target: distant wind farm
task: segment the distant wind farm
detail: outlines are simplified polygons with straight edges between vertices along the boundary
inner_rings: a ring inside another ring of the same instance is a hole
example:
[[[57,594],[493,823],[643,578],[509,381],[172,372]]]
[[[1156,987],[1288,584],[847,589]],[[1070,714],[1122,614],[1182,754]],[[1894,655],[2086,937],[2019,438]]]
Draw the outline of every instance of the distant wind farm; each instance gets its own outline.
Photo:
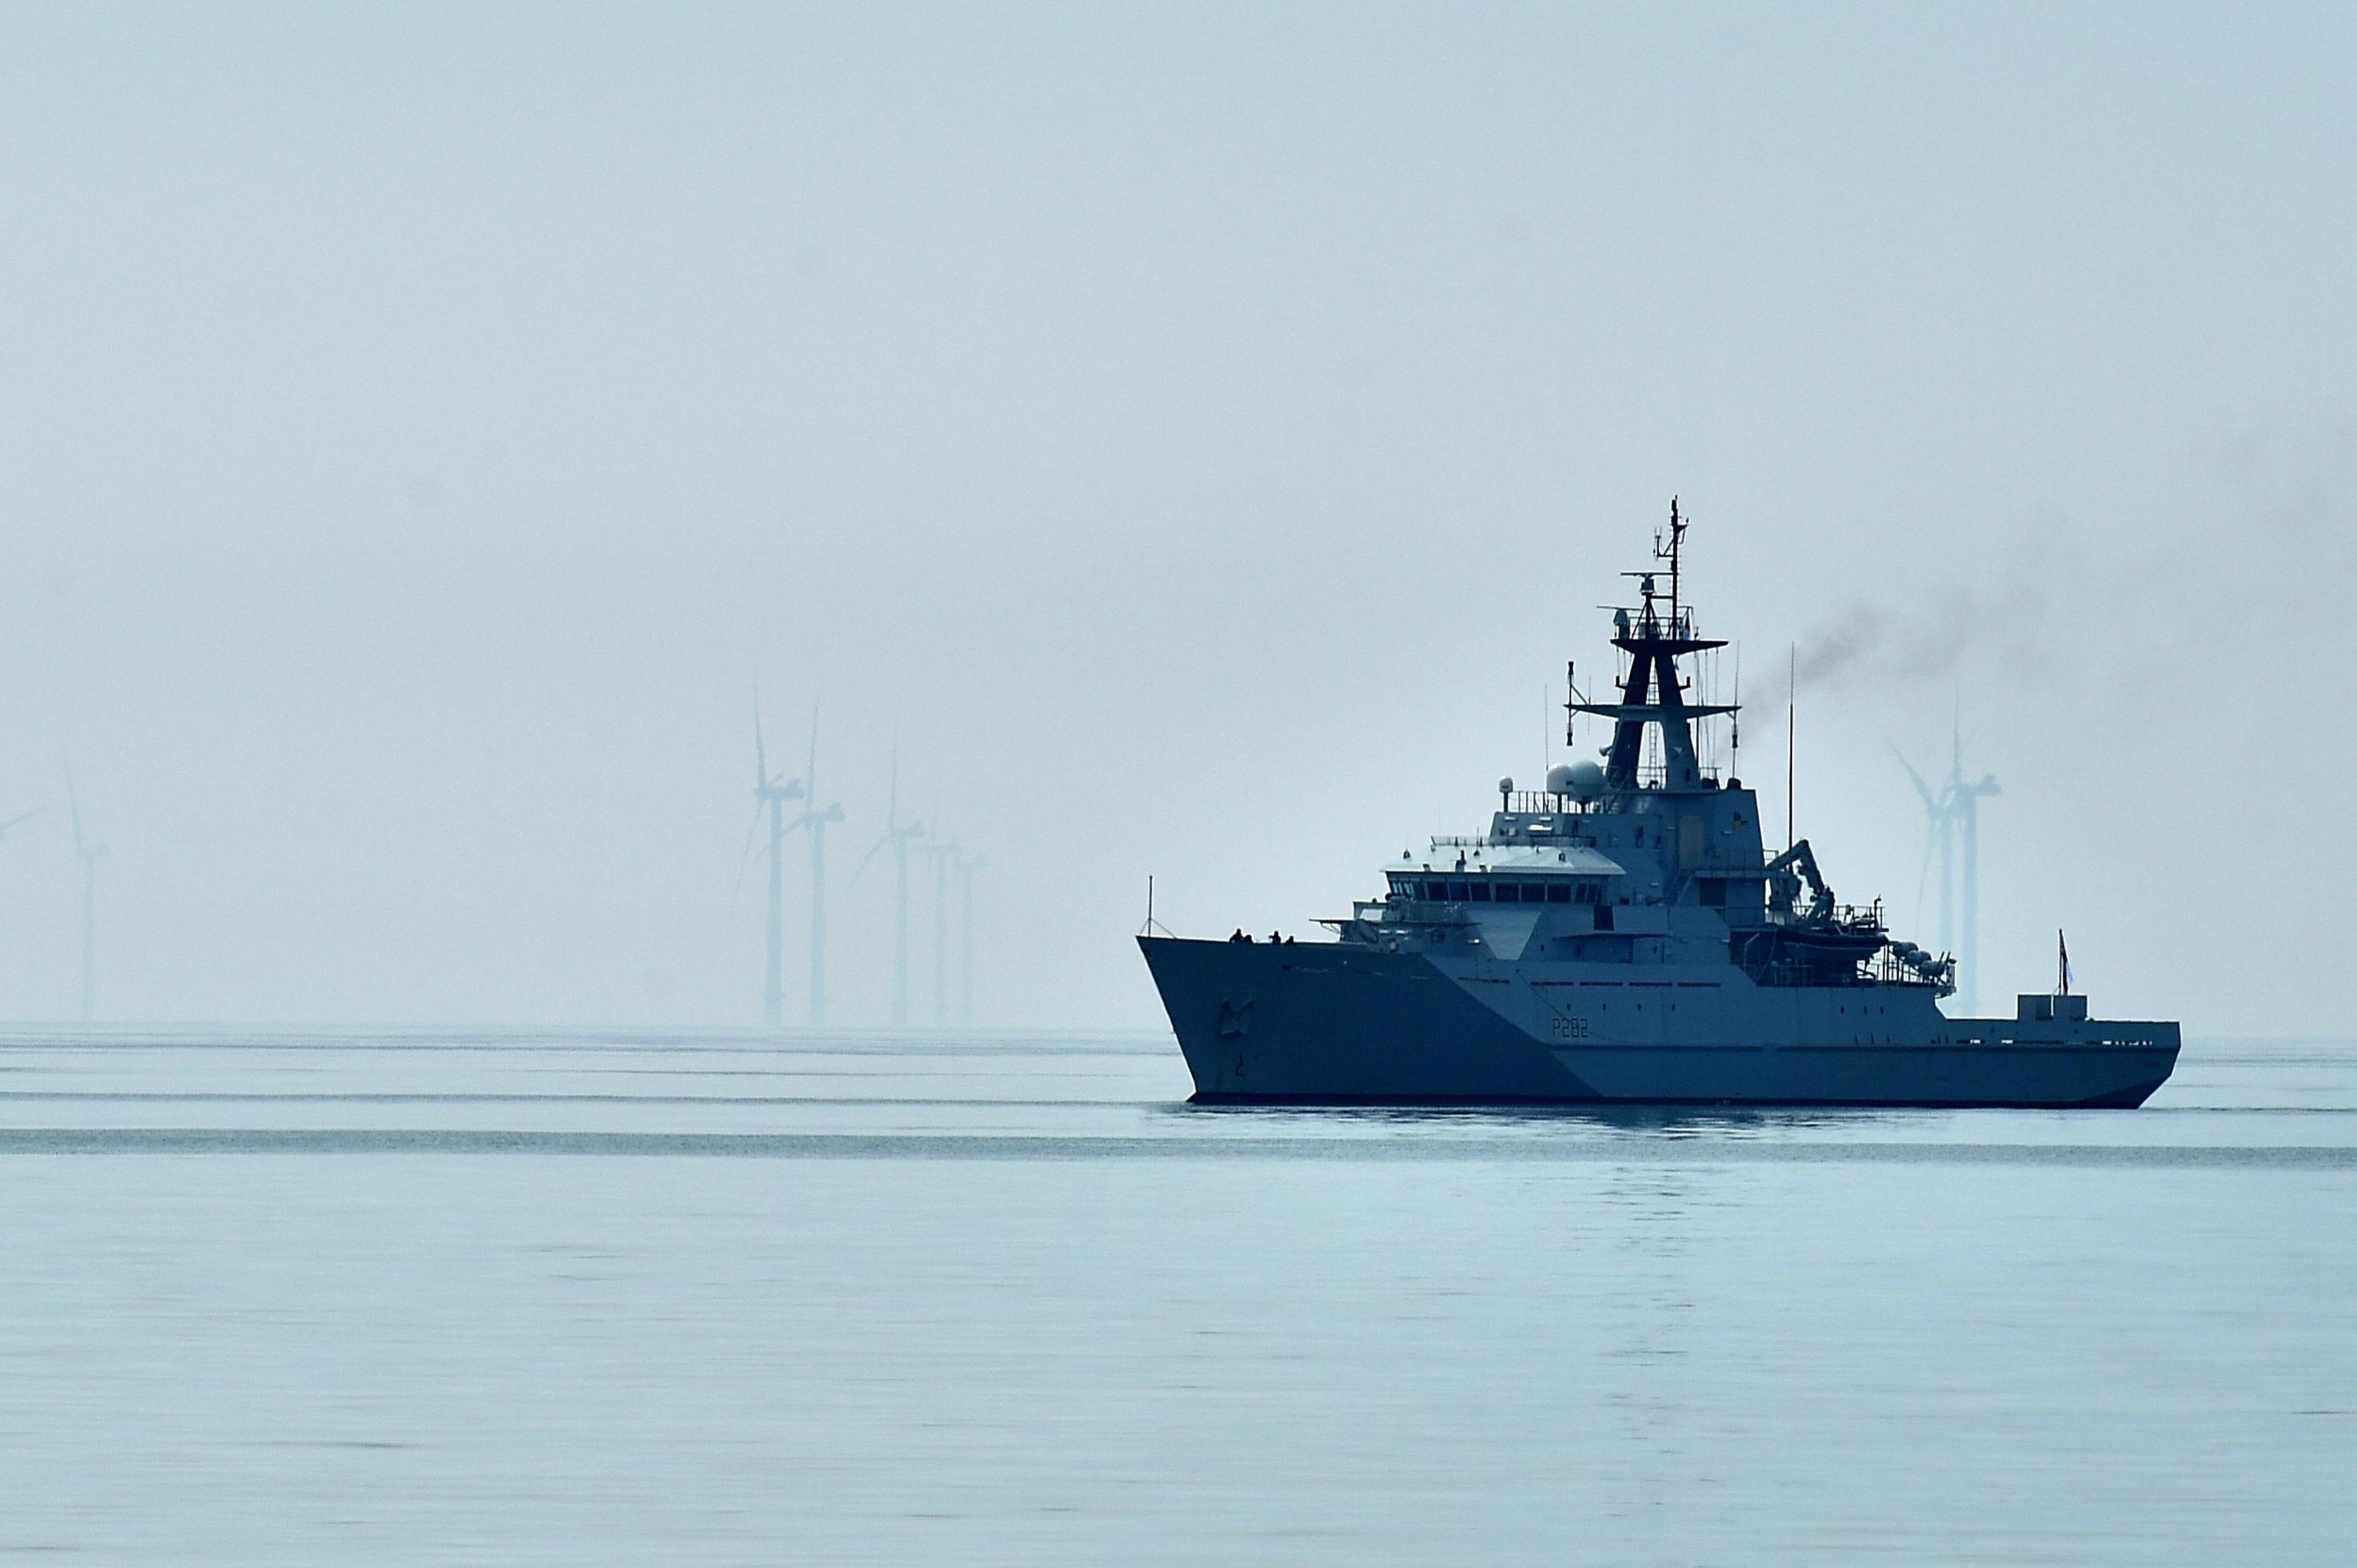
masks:
[[[799,779],[771,769],[759,697],[754,703],[755,809],[738,865],[738,887],[758,850],[763,861],[766,886],[761,1015],[764,1027],[782,1028],[785,1011],[786,841],[797,832],[808,835],[809,953],[806,1018],[809,1028],[821,1029],[828,1024],[827,954],[830,937],[825,849],[827,831],[847,820],[840,800],[822,802],[817,787],[819,718],[814,705],[805,768]],[[984,865],[954,839],[929,837],[923,822],[902,816],[898,741],[894,743],[881,832],[854,870],[855,882],[888,851],[892,867],[892,948],[890,1017],[893,1027],[907,1028],[911,1021],[911,855],[931,863],[932,1027],[952,1027],[952,946],[957,947],[956,1026],[971,1028],[974,1021],[973,881]]]

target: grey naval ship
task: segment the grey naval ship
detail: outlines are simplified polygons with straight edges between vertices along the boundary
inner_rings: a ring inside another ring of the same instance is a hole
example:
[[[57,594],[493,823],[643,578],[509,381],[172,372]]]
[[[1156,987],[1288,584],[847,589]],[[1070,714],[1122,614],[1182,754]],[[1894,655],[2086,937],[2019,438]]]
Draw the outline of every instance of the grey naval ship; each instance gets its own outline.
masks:
[[[1611,725],[1604,759],[1553,767],[1536,792],[1503,780],[1486,836],[1440,839],[1385,867],[1383,895],[1328,921],[1335,940],[1184,940],[1150,928],[1138,940],[1203,1103],[1382,1104],[1578,1104],[2119,1108],[2137,1107],[2171,1075],[2180,1044],[2177,1023],[2099,1021],[2063,975],[2054,993],[2020,996],[2014,1018],[1950,1018],[1939,1004],[1955,992],[1955,961],[1890,936],[1880,907],[1838,903],[1806,839],[1767,852],[1755,792],[1698,759],[1695,724],[1738,707],[1694,701],[1680,662],[1727,644],[1700,636],[1680,590],[1684,522],[1674,503],[1632,604],[1613,611],[1617,702],[1581,702],[1574,668],[1566,728],[1584,714]]]

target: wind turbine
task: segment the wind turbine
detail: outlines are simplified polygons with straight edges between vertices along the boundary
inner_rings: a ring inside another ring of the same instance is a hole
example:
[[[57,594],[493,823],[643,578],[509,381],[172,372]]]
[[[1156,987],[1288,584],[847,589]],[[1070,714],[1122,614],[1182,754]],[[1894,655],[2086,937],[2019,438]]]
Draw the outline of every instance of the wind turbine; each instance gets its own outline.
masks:
[[[893,759],[886,832],[863,860],[855,877],[862,874],[877,854],[888,846],[893,850],[896,882],[896,933],[894,964],[893,1021],[896,1026],[905,1027],[908,1020],[908,896],[907,854],[909,843],[924,834],[921,824],[913,821],[904,823],[898,818],[897,795],[898,764],[896,743]]]
[[[782,871],[783,839],[787,829],[783,813],[784,804],[806,798],[802,783],[773,775],[769,771],[758,694],[754,705],[754,736],[756,749],[755,817],[748,834],[747,851],[765,812],[768,820],[766,971],[763,1001],[764,1025],[772,1029],[780,1027],[782,1020],[782,941],[783,938]]]
[[[1936,792],[1902,756],[1900,759],[1924,806],[1927,821],[1925,874],[1935,848],[1941,860],[1941,942],[1958,961],[1958,998],[1967,1015],[1977,1010],[1977,811],[1979,800],[2002,793],[1994,775],[1986,773],[1976,781],[1968,781],[1962,772],[1960,713],[1952,718],[1951,768]],[[1957,869],[1961,860],[1961,911],[1957,908]]]
[[[82,870],[82,949],[81,1016],[85,1023],[94,1019],[96,1002],[94,959],[94,889],[97,863],[110,852],[106,844],[90,843],[86,837],[70,763],[67,768],[67,782],[76,854]]]
[[[948,875],[962,864],[962,850],[954,840],[946,843],[935,842],[919,847],[931,860],[934,873],[933,905],[935,918],[933,1021],[937,1028],[948,1026]]]
[[[1962,940],[1958,953],[1962,976],[1961,1003],[1968,1015],[1977,1010],[1977,809],[1980,800],[1999,795],[2002,790],[1992,774],[1986,773],[1975,782],[1966,782],[1961,772],[1961,735],[1952,729],[1952,766],[1948,788],[1958,829],[1960,856],[1962,861]]]
[[[978,859],[961,858],[958,865],[963,906],[961,922],[962,952],[961,1015],[963,1026],[970,1030],[974,1026],[973,961],[973,879],[977,873],[987,868],[986,863]]]
[[[814,704],[808,764],[805,778],[810,805],[791,826],[807,831],[811,849],[813,915],[809,1004],[810,1022],[813,1029],[823,1026],[825,1019],[825,882],[824,837],[827,827],[844,821],[844,812],[839,801],[819,808],[817,801],[815,762],[819,712]]]
[[[0,841],[4,841],[8,831],[39,814],[44,808],[38,807],[14,817],[0,822]]]

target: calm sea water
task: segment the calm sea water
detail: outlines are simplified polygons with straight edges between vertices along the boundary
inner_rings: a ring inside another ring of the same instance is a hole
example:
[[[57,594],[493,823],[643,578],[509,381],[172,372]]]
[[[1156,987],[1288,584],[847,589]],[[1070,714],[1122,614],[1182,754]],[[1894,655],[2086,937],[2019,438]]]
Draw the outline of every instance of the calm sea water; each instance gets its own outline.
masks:
[[[2176,1081],[2140,1112],[1596,1116],[1190,1110],[1176,1050],[1149,1039],[812,1039],[532,1033],[27,1035],[0,1040],[0,1552],[125,1562],[1557,1563],[2352,1563],[2357,1545],[2357,1047],[2190,1043]]]

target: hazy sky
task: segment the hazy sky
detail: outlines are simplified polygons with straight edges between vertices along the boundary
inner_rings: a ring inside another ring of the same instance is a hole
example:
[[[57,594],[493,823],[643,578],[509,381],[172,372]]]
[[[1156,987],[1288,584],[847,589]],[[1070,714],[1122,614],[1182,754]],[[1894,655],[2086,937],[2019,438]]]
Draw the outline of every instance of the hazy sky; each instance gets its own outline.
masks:
[[[795,769],[823,693],[822,789],[847,809],[834,847],[837,1020],[888,1015],[889,865],[849,875],[881,828],[895,730],[907,807],[980,853],[977,1000],[987,1023],[1149,1026],[1159,1014],[1133,945],[1149,872],[1179,930],[1316,929],[1413,836],[1481,826],[1499,775],[1536,776],[1565,658],[1601,660],[1605,602],[1677,492],[1694,517],[1692,589],[1710,629],[1741,639],[1753,712],[1743,770],[1781,800],[1781,663],[1803,647],[1799,819],[1845,898],[1884,894],[1911,934],[1923,832],[1892,745],[1934,761],[1960,693],[1971,755],[2006,790],[1985,812],[1984,1004],[2048,983],[2058,925],[2098,1006],[2222,1032],[2347,1033],[2357,580],[2357,14],[2345,7],[1322,8],[126,7],[81,3],[0,13],[0,817],[47,805],[0,843],[0,1016],[70,1016],[78,993],[79,886],[61,779],[70,751],[102,865],[101,1013],[113,1019],[752,1022],[759,1005],[759,887],[730,899],[748,815],[754,686]],[[788,1015],[801,1014],[806,886],[791,874]],[[931,1014],[931,903],[917,901],[917,1014]]]

